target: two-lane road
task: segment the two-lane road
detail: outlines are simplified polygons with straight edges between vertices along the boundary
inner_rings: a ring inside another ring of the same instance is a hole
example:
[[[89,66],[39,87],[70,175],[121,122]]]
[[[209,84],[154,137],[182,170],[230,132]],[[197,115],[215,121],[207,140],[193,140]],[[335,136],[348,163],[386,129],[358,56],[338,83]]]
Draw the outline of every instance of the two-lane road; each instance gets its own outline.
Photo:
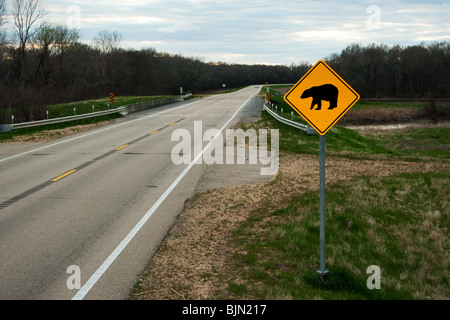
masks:
[[[114,124],[82,134],[43,144],[19,146],[0,145],[0,299],[127,299],[133,286],[181,211],[186,200],[194,194],[197,185],[205,169],[205,165],[191,164],[175,165],[171,158],[172,149],[178,142],[170,140],[173,130],[180,128],[186,129],[194,135],[194,121],[202,121],[203,130],[213,128],[224,129],[236,121],[247,105],[258,102],[253,98],[259,89],[250,87],[236,92],[161,107],[127,117]],[[79,273],[81,289],[69,288],[72,283]]]

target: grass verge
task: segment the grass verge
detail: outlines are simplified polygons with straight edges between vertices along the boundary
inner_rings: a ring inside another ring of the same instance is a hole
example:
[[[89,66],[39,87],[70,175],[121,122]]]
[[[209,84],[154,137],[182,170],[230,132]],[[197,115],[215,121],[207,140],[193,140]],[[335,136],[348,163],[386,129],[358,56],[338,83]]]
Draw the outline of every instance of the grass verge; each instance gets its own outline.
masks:
[[[291,195],[284,206],[272,211],[261,207],[253,211],[248,219],[232,234],[236,248],[234,271],[243,270],[244,280],[230,281],[229,290],[234,296],[261,299],[447,299],[450,295],[449,254],[448,230],[450,226],[449,213],[450,171],[439,172],[427,172],[407,173],[384,177],[370,176],[359,176],[349,181],[343,181],[327,186],[327,259],[329,274],[323,278],[316,273],[319,254],[319,200],[317,191]],[[450,159],[450,128],[431,128],[381,132],[363,134],[345,128],[335,127],[327,135],[327,155],[356,159],[383,159],[395,162],[407,160],[414,167],[414,161],[426,162]],[[261,121],[247,126],[278,128],[280,132],[280,150],[302,154],[318,154],[318,138],[277,122],[264,112]],[[369,290],[365,282],[369,276],[366,271],[370,265],[380,266],[382,274],[382,290]]]
[[[352,181],[340,182],[327,188],[326,224],[327,240],[327,262],[329,273],[324,279],[316,273],[319,254],[318,196],[316,191],[293,196],[284,208],[266,212],[260,209],[234,232],[234,241],[238,252],[246,252],[235,256],[234,273],[243,270],[244,281],[230,282],[229,290],[235,295],[265,299],[449,299],[450,293],[449,264],[450,260],[448,236],[449,214],[450,172],[438,173],[403,174],[387,177],[360,177]],[[381,290],[369,290],[366,284],[369,275],[366,271],[372,264],[381,268]]]

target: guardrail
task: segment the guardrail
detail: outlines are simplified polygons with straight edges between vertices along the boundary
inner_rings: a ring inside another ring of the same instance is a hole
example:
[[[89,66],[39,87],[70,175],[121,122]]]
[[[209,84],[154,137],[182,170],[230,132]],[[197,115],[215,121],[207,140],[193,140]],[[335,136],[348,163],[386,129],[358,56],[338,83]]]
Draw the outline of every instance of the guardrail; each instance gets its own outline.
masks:
[[[9,132],[15,129],[27,128],[44,125],[61,123],[66,122],[90,118],[117,113],[124,115],[157,107],[167,104],[173,103],[181,101],[186,98],[192,96],[192,94],[188,94],[182,96],[169,98],[165,99],[155,100],[133,104],[120,107],[113,109],[77,115],[57,118],[42,120],[12,124],[0,124],[0,132]]]
[[[278,110],[276,106],[276,111],[273,110],[274,105],[269,102],[265,101],[263,108],[273,117],[280,122],[281,122],[292,127],[299,129],[306,132],[306,133],[310,135],[314,135],[318,133],[311,126],[307,125],[288,119],[277,113]]]
[[[35,121],[18,123],[12,124],[0,124],[0,132],[9,132],[15,129],[27,128],[52,124],[62,123],[72,121],[91,118],[99,116],[107,115],[116,113],[120,113],[126,116],[127,112],[125,105],[118,108],[107,110],[78,115],[64,117],[49,119]]]
[[[107,115],[116,113],[120,113],[126,115],[127,111],[125,106],[123,106],[118,108],[107,110],[78,115],[49,119],[36,121],[19,123],[15,124],[9,124],[11,130],[38,126],[50,124],[54,124],[78,120],[91,118],[99,116]]]

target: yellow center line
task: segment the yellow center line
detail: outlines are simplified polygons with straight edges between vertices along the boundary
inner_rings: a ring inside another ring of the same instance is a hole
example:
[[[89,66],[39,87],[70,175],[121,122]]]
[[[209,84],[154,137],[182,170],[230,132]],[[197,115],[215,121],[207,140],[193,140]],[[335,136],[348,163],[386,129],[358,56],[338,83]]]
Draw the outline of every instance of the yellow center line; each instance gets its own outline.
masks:
[[[128,146],[130,144],[126,144],[122,146],[115,149],[117,151],[118,151]]]
[[[58,181],[67,176],[77,171],[76,169],[69,171],[51,180],[53,182],[54,182]]]
[[[51,180],[51,182],[56,182],[78,171],[78,169],[73,169]],[[115,149],[115,151],[118,151],[125,148],[129,146],[129,144],[125,144]],[[156,130],[152,132],[151,131],[150,135],[156,134],[160,130]],[[173,123],[169,124],[171,126],[177,123],[178,122],[171,122]],[[189,118],[187,116],[183,118],[185,119]],[[94,162],[97,160],[93,160],[90,162]]]

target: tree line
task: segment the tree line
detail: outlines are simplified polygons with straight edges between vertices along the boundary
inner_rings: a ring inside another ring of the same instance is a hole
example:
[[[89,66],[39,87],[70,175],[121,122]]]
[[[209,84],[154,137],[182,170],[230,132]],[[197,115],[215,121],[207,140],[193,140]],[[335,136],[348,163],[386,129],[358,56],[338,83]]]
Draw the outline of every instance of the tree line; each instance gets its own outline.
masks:
[[[432,95],[434,97],[450,97],[450,43],[446,42],[427,44],[423,43],[404,47],[396,45],[390,47],[383,44],[372,44],[365,46],[358,44],[351,44],[339,54],[332,54],[326,59],[327,63],[363,97],[368,98],[381,98],[385,97],[406,98],[421,98]]]
[[[111,91],[117,95],[174,95],[180,93],[180,88],[195,93],[220,89],[224,83],[228,89],[252,84],[277,83],[296,83],[312,66],[307,63],[287,65],[248,65],[205,62],[203,59],[159,52],[153,47],[139,50],[121,48],[122,37],[119,32],[100,31],[90,45],[81,42],[78,30],[61,25],[52,25],[45,21],[46,7],[43,0],[13,0],[12,13],[15,31],[12,37],[5,33],[6,1],[0,0],[0,111],[13,109],[18,110],[18,122],[42,118],[42,105],[85,100],[108,96]],[[450,44],[445,42],[404,47],[398,46],[352,44],[340,53],[333,54],[324,60],[356,90],[364,97],[422,97],[431,91],[435,97],[450,97]]]

